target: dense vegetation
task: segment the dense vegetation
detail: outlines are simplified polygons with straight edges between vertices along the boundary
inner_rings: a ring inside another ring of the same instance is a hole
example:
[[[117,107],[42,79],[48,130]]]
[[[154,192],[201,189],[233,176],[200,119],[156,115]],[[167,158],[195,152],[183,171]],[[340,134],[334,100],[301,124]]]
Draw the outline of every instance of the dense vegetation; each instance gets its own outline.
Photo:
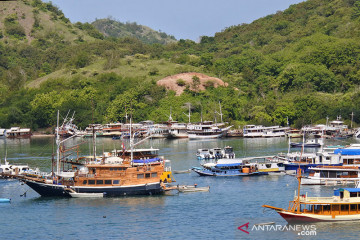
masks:
[[[192,111],[192,121],[199,121],[201,113],[204,119],[214,120],[221,101],[224,120],[236,125],[248,123],[285,125],[288,118],[291,125],[296,126],[318,122],[324,123],[327,116],[332,119],[341,114],[344,119],[350,119],[350,113],[354,112],[354,121],[360,124],[360,90],[360,0],[311,0],[291,6],[286,10],[257,20],[252,23],[229,27],[213,37],[203,36],[200,43],[184,40],[169,44],[148,44],[131,37],[105,37],[92,24],[84,23],[71,24],[59,9],[49,3],[43,3],[39,0],[25,0],[16,2],[24,9],[25,16],[19,11],[9,11],[14,7],[1,1],[2,13],[8,13],[1,19],[3,27],[0,37],[0,127],[20,125],[37,129],[54,125],[57,108],[64,114],[70,109],[76,111],[76,123],[82,127],[92,122],[124,121],[126,114],[132,113],[135,121],[150,119],[157,121],[166,121],[172,107],[172,118],[181,121],[188,121],[184,113],[190,104]],[[229,87],[214,88],[210,84],[205,91],[199,92],[188,89],[181,96],[156,85],[156,81],[169,75],[189,71],[195,71],[218,77],[229,83]],[[62,33],[48,30],[45,19],[49,19]],[[26,28],[23,19],[32,19],[31,29]]]
[[[145,43],[151,44],[155,43],[164,44],[171,43],[176,41],[175,37],[167,34],[163,32],[158,32],[147,27],[142,25],[137,24],[136,22],[132,22],[122,23],[111,18],[107,18],[105,19],[98,19],[90,24],[93,26],[106,36],[114,37],[118,38],[127,37],[133,37],[138,39]]]

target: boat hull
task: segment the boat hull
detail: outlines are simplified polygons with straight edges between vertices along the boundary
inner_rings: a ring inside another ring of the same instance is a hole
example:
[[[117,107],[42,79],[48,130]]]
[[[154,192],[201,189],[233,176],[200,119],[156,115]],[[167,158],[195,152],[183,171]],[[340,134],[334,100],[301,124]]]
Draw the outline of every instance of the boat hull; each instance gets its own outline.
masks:
[[[334,215],[336,216],[328,215],[320,215],[316,214],[298,213],[300,214],[283,211],[278,211],[279,215],[284,218],[287,222],[292,224],[294,223],[298,223],[319,222],[327,222],[348,221],[360,221],[360,214],[346,215]]]
[[[260,174],[258,172],[246,173],[239,171],[228,171],[214,172],[206,170],[204,170],[193,168],[192,170],[197,173],[201,176],[211,176],[224,177],[241,176],[245,176],[256,175]]]
[[[360,181],[360,178],[321,178],[314,178],[306,177],[308,178],[303,178],[301,182],[302,185],[340,185],[353,184],[358,181]]]
[[[309,172],[309,167],[327,166],[340,166],[343,164],[333,164],[329,165],[325,164],[306,164],[290,163],[284,163],[285,169],[287,171],[289,170],[296,171],[300,168],[299,167],[305,172]]]
[[[153,183],[151,184],[147,184],[124,186],[98,187],[76,187],[78,186],[70,187],[74,190],[79,193],[104,193],[108,197],[126,196],[139,195],[148,195],[159,194],[163,193],[163,189],[160,185],[160,183]],[[64,189],[69,187],[68,186],[43,183],[33,181],[29,180],[25,180],[26,184],[40,195],[44,197],[70,197],[69,193]]]

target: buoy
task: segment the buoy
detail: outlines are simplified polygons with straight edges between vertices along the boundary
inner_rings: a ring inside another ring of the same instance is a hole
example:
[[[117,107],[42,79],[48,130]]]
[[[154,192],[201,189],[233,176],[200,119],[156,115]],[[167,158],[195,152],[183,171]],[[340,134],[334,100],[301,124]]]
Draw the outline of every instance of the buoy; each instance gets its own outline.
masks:
[[[8,203],[12,200],[10,199],[4,198],[0,198],[0,203]]]
[[[106,216],[103,216],[103,218],[106,218]]]

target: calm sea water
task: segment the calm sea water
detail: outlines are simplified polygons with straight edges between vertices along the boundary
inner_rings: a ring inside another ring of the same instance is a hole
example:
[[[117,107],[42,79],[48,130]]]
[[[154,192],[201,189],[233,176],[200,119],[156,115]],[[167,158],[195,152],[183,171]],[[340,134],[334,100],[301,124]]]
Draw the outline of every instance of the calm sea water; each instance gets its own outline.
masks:
[[[0,239],[286,239],[358,239],[360,235],[359,223],[319,223],[314,225],[316,236],[301,236],[301,231],[286,230],[286,223],[275,211],[265,210],[260,206],[264,204],[287,208],[297,186],[297,180],[292,176],[262,176],[240,177],[200,177],[193,172],[188,174],[175,174],[176,184],[192,184],[196,183],[200,186],[210,186],[210,192],[178,194],[171,196],[156,196],[88,199],[42,198],[32,190],[16,181],[0,180],[0,197],[12,198],[11,204],[0,204]],[[140,146],[159,148],[162,155],[171,160],[173,170],[184,170],[200,164],[195,155],[197,148],[209,148],[230,146],[234,148],[237,157],[270,155],[287,151],[287,139],[246,139],[236,138],[230,139],[203,141],[190,141],[186,139],[174,140],[149,140]],[[27,163],[33,168],[38,167],[45,172],[50,170],[53,138],[35,138],[20,140],[0,139],[0,156],[3,163],[6,148],[8,161],[12,163]],[[335,187],[304,186],[302,192],[312,196],[331,196]],[[98,152],[121,148],[121,140],[97,139]],[[275,222],[282,229],[263,231],[254,229],[255,223]],[[89,142],[81,145],[81,154],[88,154],[92,151]],[[238,227],[249,222],[248,234],[237,229]],[[67,143],[71,145],[81,142],[78,138]],[[347,142],[327,142],[331,144],[343,144]],[[26,192],[26,197],[19,196]]]

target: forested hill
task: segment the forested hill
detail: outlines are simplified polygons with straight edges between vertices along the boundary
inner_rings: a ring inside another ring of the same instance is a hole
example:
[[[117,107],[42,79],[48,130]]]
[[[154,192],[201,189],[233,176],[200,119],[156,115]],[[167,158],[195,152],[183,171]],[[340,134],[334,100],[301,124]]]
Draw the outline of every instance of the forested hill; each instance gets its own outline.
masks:
[[[121,23],[121,22],[115,20],[110,18],[104,19],[98,19],[90,24],[94,25],[93,26],[106,36],[115,37],[134,37],[142,41],[142,42],[151,44],[154,43],[164,44],[176,42],[176,39],[172,36],[165,33],[156,31],[146,26],[140,25],[134,22]]]
[[[70,109],[76,111],[75,123],[82,127],[94,122],[101,123],[125,120],[126,113],[133,113],[134,122],[149,119],[160,122],[168,120],[171,106],[173,120],[187,121],[184,111],[191,105],[192,121],[199,121],[202,114],[204,120],[215,120],[221,101],[223,119],[237,126],[248,123],[263,124],[286,124],[288,118],[291,125],[297,127],[312,123],[326,123],[326,118],[335,119],[339,114],[350,124],[350,115],[353,111],[355,123],[360,123],[360,34],[360,0],[310,0],[291,6],[286,10],[257,20],[252,23],[230,27],[212,36],[203,36],[200,43],[182,39],[177,42],[166,44],[147,44],[134,37],[106,37],[90,23],[71,23],[56,6],[36,0],[0,2],[0,128],[17,125],[30,127],[34,129],[50,127],[55,123],[56,110],[66,113]],[[210,81],[201,87],[194,76],[191,85],[180,79],[175,82],[185,90],[179,97],[174,92],[156,84],[159,80],[171,75],[187,72],[200,73],[219,78],[227,83],[217,89]]]

